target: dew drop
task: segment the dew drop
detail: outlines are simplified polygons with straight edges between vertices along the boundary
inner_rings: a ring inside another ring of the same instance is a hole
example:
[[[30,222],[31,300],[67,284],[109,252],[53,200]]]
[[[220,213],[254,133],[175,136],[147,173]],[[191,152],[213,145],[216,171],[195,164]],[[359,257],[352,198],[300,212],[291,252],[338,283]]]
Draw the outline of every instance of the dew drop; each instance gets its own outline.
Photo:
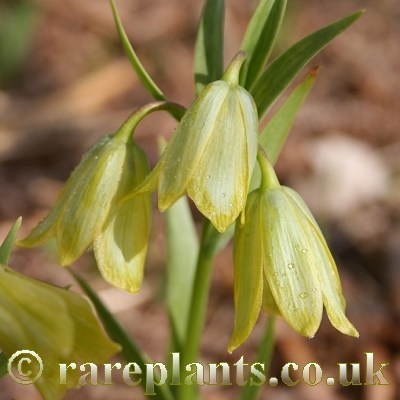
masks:
[[[229,207],[232,208],[233,208],[233,204],[231,203],[229,203]]]
[[[303,254],[307,254],[308,253],[308,249],[304,248],[301,250],[302,255]]]
[[[211,177],[211,175],[207,175],[206,178],[206,179],[210,179]]]
[[[289,269],[294,269],[295,268],[295,264],[293,263],[289,263],[288,266]]]
[[[221,193],[221,197],[226,197],[226,193],[222,192],[224,193]]]
[[[312,335],[307,338],[312,339],[315,337],[315,336],[316,335]]]
[[[279,274],[276,272],[273,274],[274,277],[278,277]]]
[[[315,287],[312,289],[313,292],[317,292],[318,289]]]
[[[181,158],[177,158],[177,162],[180,162],[181,160]]]
[[[305,292],[304,292],[299,295],[301,299],[306,299],[308,296],[309,295]]]
[[[296,312],[297,310],[297,308],[291,303],[289,303],[288,306],[289,310],[293,312]]]

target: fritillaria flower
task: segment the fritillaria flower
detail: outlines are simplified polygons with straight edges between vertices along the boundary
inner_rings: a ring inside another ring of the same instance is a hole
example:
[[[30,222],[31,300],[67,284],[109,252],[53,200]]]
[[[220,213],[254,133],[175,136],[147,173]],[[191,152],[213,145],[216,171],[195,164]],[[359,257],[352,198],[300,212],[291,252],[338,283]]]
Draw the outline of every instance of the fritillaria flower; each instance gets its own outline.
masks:
[[[263,306],[269,312],[283,317],[294,330],[307,337],[313,337],[319,327],[324,305],[330,321],[334,327],[344,334],[358,337],[358,333],[345,314],[345,303],[336,266],[322,233],[308,208],[298,194],[291,189],[280,185],[272,167],[260,152],[259,157],[262,174],[261,187],[250,194],[246,205],[244,225],[237,221],[234,239],[234,287],[235,317],[234,330],[229,346],[229,351],[233,351],[245,341],[250,334]]]
[[[100,139],[83,158],[66,183],[54,207],[43,221],[24,239],[18,242],[19,247],[33,247],[43,243],[54,237],[56,241],[59,260],[62,266],[71,265],[92,243],[100,271],[105,279],[117,287],[132,292],[138,291],[142,282],[151,218],[151,199],[148,193],[139,194],[124,202],[119,201],[140,184],[149,172],[149,167],[145,154],[131,139],[132,132],[144,116],[150,112],[164,108],[167,102],[157,102],[141,108],[128,119],[116,133]]]
[[[184,115],[160,160],[150,177],[138,191],[152,190],[158,187],[158,203],[160,211],[164,211],[186,192],[200,210],[221,233],[233,223],[245,206],[251,175],[256,161],[258,120],[256,106],[250,94],[238,84],[240,68],[244,60],[243,54],[239,52],[226,71],[222,79],[207,85]]]

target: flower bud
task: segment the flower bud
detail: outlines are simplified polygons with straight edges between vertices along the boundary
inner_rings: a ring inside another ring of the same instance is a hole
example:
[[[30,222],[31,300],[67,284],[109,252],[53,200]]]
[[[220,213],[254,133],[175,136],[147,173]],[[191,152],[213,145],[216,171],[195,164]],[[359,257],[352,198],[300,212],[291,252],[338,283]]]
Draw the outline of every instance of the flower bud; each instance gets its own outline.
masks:
[[[80,296],[70,291],[40,282],[17,273],[4,266],[0,265],[0,347],[8,357],[23,348],[38,353],[44,362],[43,375],[34,383],[45,400],[55,400],[62,399],[67,388],[78,385],[77,377],[72,374],[66,385],[59,385],[59,364],[74,362],[80,364],[88,361],[101,364],[105,362],[121,348],[108,338],[95,316],[88,302]],[[36,364],[31,363],[32,376],[36,376]]]

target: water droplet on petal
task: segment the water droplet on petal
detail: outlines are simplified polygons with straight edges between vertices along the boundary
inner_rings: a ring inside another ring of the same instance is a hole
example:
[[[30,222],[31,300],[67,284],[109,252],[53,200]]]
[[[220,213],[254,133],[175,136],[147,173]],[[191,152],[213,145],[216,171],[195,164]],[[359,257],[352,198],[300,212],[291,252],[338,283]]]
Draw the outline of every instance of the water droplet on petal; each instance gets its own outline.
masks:
[[[303,254],[307,254],[308,253],[308,249],[304,248],[301,250],[302,255]]]
[[[288,266],[289,269],[294,269],[295,268],[295,264],[293,263],[289,263]]]
[[[313,292],[317,292],[318,289],[315,287],[312,289]]]
[[[226,193],[221,193],[221,197],[226,197]]]
[[[229,203],[229,207],[232,208],[233,206],[233,204],[231,203]]]
[[[211,175],[207,175],[206,178],[206,179],[210,179],[211,177]]]
[[[306,299],[308,296],[309,295],[305,292],[304,292],[299,295],[301,299]]]

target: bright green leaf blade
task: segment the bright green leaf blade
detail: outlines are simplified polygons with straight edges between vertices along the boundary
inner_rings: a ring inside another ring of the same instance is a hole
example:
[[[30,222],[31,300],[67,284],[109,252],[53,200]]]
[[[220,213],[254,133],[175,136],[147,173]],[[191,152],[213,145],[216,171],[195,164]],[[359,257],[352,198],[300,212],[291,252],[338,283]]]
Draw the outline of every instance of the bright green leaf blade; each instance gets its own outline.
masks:
[[[299,71],[320,51],[325,47],[337,36],[357,20],[365,12],[362,10],[323,28],[313,33],[295,44],[285,52],[273,61],[255,82],[250,90],[256,102],[260,119],[265,113],[278,97],[287,87],[293,80]]]
[[[106,307],[94,291],[84,279],[71,270],[68,270],[94,305],[98,315],[102,322],[106,331],[112,340],[120,344],[123,347],[121,353],[127,362],[135,362],[138,364],[142,371],[146,371],[145,364],[150,362],[147,356],[141,352],[140,348],[133,341],[115,318]],[[173,400],[172,396],[169,389],[165,384],[161,386],[155,386],[155,398],[162,400]],[[140,381],[140,385],[146,390],[146,380],[145,377]]]
[[[199,94],[205,85],[221,78],[223,73],[223,44],[224,22],[224,14],[225,4],[224,0],[206,0],[196,42],[194,66],[196,92]]]
[[[165,96],[147,72],[137,56],[131,44],[130,43],[122,24],[116,5],[114,0],[110,0],[110,5],[111,5],[114,18],[118,33],[125,52],[135,71],[139,79],[152,96],[157,100],[165,100]]]
[[[0,379],[7,374],[8,370],[7,369],[8,362],[8,358],[4,353],[0,353]]]
[[[245,88],[250,88],[259,75],[261,70],[267,61],[270,55],[276,40],[283,18],[286,7],[287,0],[261,0],[250,22],[240,49],[245,51],[247,55],[247,61],[242,70],[241,80]]]
[[[22,220],[22,217],[19,217],[14,224],[7,235],[0,247],[0,263],[4,265],[7,265],[16,240],[16,237],[20,228]]]
[[[197,236],[188,201],[186,197],[183,197],[170,207],[166,213],[166,224],[168,245],[167,278],[167,304],[172,325],[178,344],[182,344],[186,335],[186,330],[188,323],[190,303],[192,296],[193,285],[199,248]]]
[[[270,367],[272,355],[273,350],[275,342],[274,336],[275,318],[276,317],[270,316],[269,317],[267,324],[264,335],[259,345],[255,361],[255,363],[261,363],[265,365],[264,373],[267,375]],[[260,392],[263,386],[261,385],[246,385],[241,393],[240,400],[255,400],[259,398]]]
[[[311,71],[301,83],[296,87],[288,98],[264,128],[259,137],[259,142],[266,151],[272,164],[275,164],[292,127],[294,120],[300,108],[313,86],[318,72],[318,68],[316,68]]]

